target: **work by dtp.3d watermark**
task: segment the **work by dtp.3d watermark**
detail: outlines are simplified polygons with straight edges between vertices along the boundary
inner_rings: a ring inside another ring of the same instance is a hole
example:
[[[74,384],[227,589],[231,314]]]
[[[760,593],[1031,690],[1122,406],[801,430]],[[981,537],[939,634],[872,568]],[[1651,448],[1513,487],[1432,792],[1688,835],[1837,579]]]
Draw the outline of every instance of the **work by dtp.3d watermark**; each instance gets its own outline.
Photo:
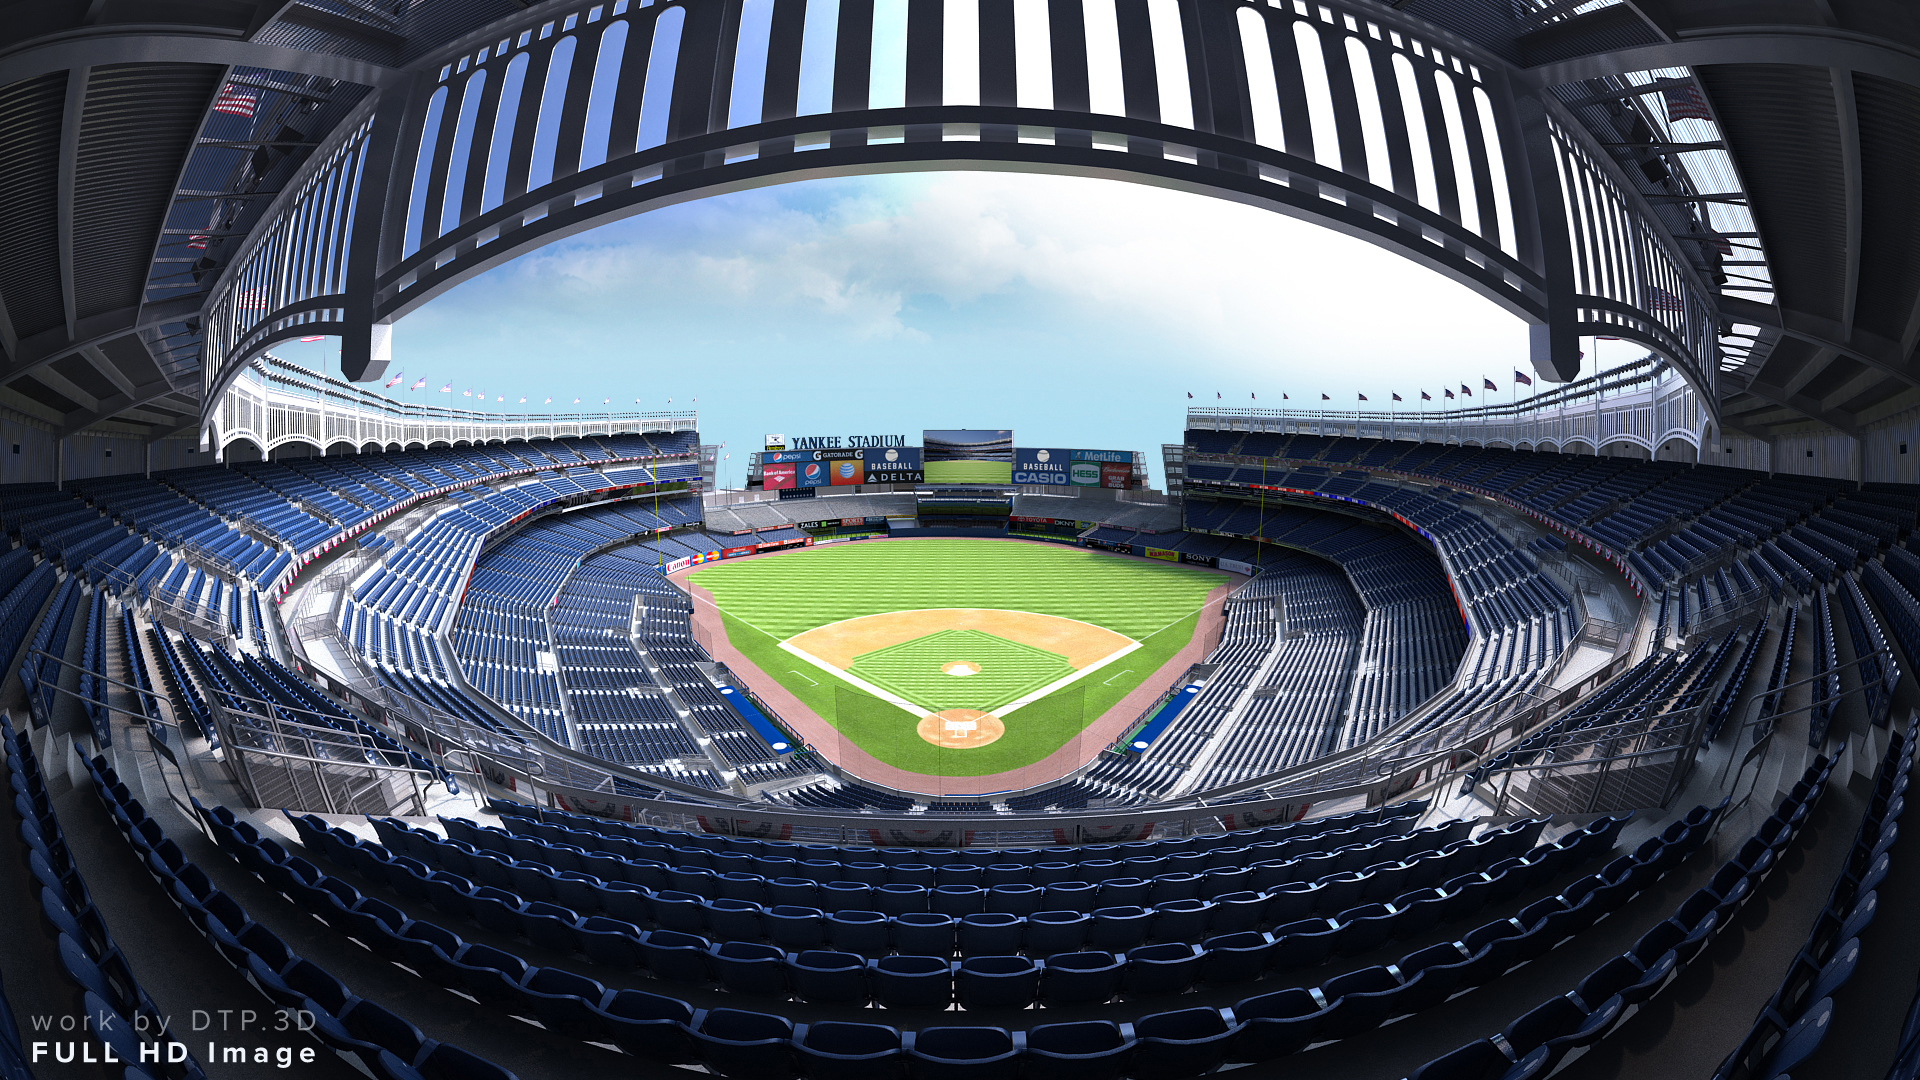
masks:
[[[31,1064],[179,1064],[197,1053],[202,1064],[248,1064],[287,1069],[318,1060],[314,1045],[273,1045],[272,1035],[311,1032],[315,1016],[308,1010],[194,1010],[187,1017],[186,1029],[195,1036],[186,1042],[170,1017],[153,1018],[142,1014],[128,1020],[108,1011],[90,1014],[37,1014],[28,1017],[28,1057]]]

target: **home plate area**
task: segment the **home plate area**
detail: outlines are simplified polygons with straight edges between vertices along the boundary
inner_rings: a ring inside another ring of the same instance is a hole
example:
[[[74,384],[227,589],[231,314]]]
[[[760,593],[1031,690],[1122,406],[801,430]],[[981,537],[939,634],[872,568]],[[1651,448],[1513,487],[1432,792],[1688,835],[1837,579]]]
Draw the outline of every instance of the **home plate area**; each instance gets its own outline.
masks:
[[[1005,734],[1008,715],[1138,647],[1125,635],[1082,621],[1035,613],[990,609],[955,608],[892,612],[850,619],[799,634],[782,644],[793,653],[901,707],[908,717],[915,717],[920,738],[943,748],[971,748],[989,745]]]

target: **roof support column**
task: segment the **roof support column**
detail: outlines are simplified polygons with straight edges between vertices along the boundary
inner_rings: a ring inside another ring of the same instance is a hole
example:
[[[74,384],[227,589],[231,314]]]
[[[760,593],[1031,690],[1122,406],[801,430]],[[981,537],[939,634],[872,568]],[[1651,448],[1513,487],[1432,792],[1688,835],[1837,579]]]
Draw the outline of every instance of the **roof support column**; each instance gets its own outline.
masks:
[[[348,237],[345,318],[341,331],[341,369],[347,381],[362,382],[381,378],[390,362],[391,322],[374,322],[375,281],[383,248],[383,228],[388,222],[392,187],[408,188],[412,170],[408,169],[406,179],[395,178],[396,151],[411,86],[405,83],[383,89],[363,151],[366,157],[361,169],[354,216]],[[391,226],[396,232],[405,227],[404,212]]]
[[[1544,278],[1546,322],[1530,326],[1530,357],[1536,373],[1552,382],[1567,382],[1578,378],[1581,362],[1571,248],[1567,217],[1552,133],[1543,105],[1531,96],[1519,95],[1513,99],[1525,155],[1525,168],[1511,170],[1526,177],[1530,191],[1513,193],[1515,218],[1530,215],[1532,229],[1521,226],[1522,233],[1533,232],[1535,261]]]

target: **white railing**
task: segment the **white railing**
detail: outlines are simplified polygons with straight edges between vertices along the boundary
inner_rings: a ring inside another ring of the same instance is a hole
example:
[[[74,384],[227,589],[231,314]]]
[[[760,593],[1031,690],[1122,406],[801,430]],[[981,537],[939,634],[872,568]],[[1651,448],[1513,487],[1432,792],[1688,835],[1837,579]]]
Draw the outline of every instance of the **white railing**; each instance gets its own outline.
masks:
[[[1274,409],[1198,406],[1188,408],[1187,428],[1254,431],[1594,453],[1619,442],[1636,446],[1653,455],[1673,441],[1685,443],[1695,454],[1714,442],[1710,418],[1691,385],[1648,358],[1514,402],[1450,409],[1419,401],[1391,411],[1294,408]]]
[[[252,362],[224,393],[212,416],[212,445],[224,456],[227,447],[242,440],[254,443],[263,454],[290,443],[308,443],[322,453],[337,445],[402,449],[456,444],[639,433],[650,434],[697,430],[697,415],[693,410],[571,412],[554,414],[504,413],[401,402],[268,355]]]

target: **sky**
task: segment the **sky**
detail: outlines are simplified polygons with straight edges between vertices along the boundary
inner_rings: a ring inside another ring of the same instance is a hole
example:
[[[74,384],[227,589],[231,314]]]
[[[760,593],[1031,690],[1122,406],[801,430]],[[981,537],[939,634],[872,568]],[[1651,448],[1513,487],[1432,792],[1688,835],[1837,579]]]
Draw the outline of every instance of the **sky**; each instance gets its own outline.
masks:
[[[1380,407],[1397,391],[1415,408],[1419,391],[1492,377],[1507,400],[1513,368],[1529,372],[1525,324],[1472,291],[1384,249],[1290,217],[1209,197],[1102,179],[989,172],[939,172],[815,180],[717,196],[643,213],[543,247],[450,290],[394,325],[391,374],[405,373],[392,397],[467,406],[462,389],[485,390],[498,410],[570,411],[574,399],[640,410],[697,407],[704,442],[726,443],[733,486],[762,435],[900,434],[916,445],[922,428],[1013,428],[1018,445],[1147,450],[1157,487],[1161,443],[1179,441],[1188,404],[1319,405],[1353,408],[1361,392]],[[337,339],[276,347],[279,356],[338,374]],[[1598,356],[1606,366],[1632,359],[1626,342],[1605,342],[1621,354]]]

